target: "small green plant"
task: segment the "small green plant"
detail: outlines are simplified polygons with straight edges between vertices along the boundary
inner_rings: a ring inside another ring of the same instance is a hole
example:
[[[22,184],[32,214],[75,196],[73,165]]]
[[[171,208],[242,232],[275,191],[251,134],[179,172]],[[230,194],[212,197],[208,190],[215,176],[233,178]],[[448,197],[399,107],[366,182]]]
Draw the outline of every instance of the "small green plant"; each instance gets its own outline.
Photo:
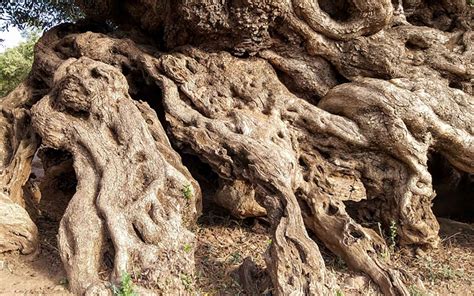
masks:
[[[333,266],[338,269],[341,270],[346,270],[347,268],[346,262],[340,257],[338,256],[333,259]]]
[[[192,250],[192,245],[190,244],[186,244],[183,246],[183,250],[187,253],[191,252]]]
[[[463,277],[464,274],[462,270],[458,270],[454,269],[449,265],[448,264],[444,264],[440,266],[435,264],[430,260],[429,260],[425,262],[425,267],[427,271],[426,278],[433,284],[439,281],[447,281],[452,280],[458,277]]]
[[[390,249],[384,248],[384,250],[380,253],[380,257],[385,261],[387,261],[385,262],[389,261],[390,257]]]
[[[229,255],[228,259],[230,263],[234,265],[237,264],[241,263],[243,260],[242,255],[238,252],[233,252],[233,253]]]
[[[187,185],[182,189],[183,197],[188,200],[192,198],[193,194],[192,190],[191,185]]]
[[[267,242],[268,245],[271,245],[273,241],[271,240],[273,239],[268,239]]]
[[[138,296],[138,294],[134,291],[133,286],[133,282],[131,276],[131,275],[126,272],[123,272],[121,278],[120,286],[116,287],[118,286],[113,285],[112,288],[113,294],[116,296]]]
[[[181,281],[184,286],[187,291],[188,289],[188,291],[192,289],[193,281],[190,275],[185,274],[181,274]]]
[[[426,295],[422,290],[417,287],[413,285],[409,286],[408,288],[410,296],[426,296]]]
[[[448,280],[452,279],[456,276],[456,272],[449,266],[445,265],[442,267],[441,274],[443,279]]]
[[[474,6],[474,0],[467,0],[467,2],[470,6]]]
[[[398,237],[397,230],[397,226],[396,222],[392,220],[389,229],[389,247],[391,252],[393,252],[395,250],[397,235]]]
[[[336,296],[344,296],[344,294],[341,290],[337,290],[336,292]]]
[[[388,261],[390,258],[391,252],[392,254],[395,250],[398,233],[397,226],[396,222],[392,220],[390,224],[389,229],[388,237],[384,235],[382,231],[381,224],[377,223],[380,235],[386,238],[388,245],[388,249],[385,248],[379,252],[379,256],[385,261]]]
[[[437,274],[435,270],[435,266],[433,264],[431,260],[427,260],[426,262],[425,260],[425,267],[427,271],[427,272],[426,276],[428,280],[432,283],[433,283],[438,279]]]
[[[440,274],[440,277],[444,280],[451,280],[457,277],[462,277],[463,273],[462,271],[456,270],[454,269],[450,266],[446,264],[443,264]]]

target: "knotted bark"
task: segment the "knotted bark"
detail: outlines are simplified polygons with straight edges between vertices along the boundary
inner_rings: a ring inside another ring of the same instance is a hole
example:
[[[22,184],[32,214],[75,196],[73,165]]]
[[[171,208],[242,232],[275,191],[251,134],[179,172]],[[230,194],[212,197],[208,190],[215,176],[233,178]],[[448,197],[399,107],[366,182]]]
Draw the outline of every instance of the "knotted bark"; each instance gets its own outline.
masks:
[[[43,82],[30,87],[40,89],[41,96],[29,96],[28,103],[21,105],[26,115],[33,104],[33,125],[45,146],[71,152],[78,181],[77,190],[62,219],[59,235],[61,253],[74,293],[95,292],[105,289],[99,274],[105,252],[114,253],[112,280],[116,281],[123,271],[134,273],[142,289],[158,293],[180,293],[186,289],[179,276],[193,274],[191,228],[200,210],[200,190],[174,150],[196,156],[217,174],[219,187],[212,199],[239,217],[268,215],[274,237],[267,253],[267,267],[277,295],[317,295],[330,293],[331,288],[317,244],[308,236],[308,230],[351,267],[368,274],[386,295],[409,295],[404,274],[381,256],[388,251],[382,236],[367,225],[396,226],[400,245],[437,247],[439,227],[431,209],[435,193],[428,164],[431,152],[441,155],[457,170],[474,174],[473,52],[472,11],[464,1],[348,1],[193,1],[142,0],[139,5],[131,1],[77,1],[91,19],[113,19],[119,26],[118,31],[84,23],[58,26],[45,34],[38,44],[31,78]],[[9,171],[24,177],[11,179],[22,185],[35,148],[13,155],[1,164],[22,163]],[[9,119],[4,130],[14,130],[17,122]]]
[[[85,58],[66,61],[56,72],[52,91],[37,103],[32,110],[34,127],[47,147],[68,151],[72,154],[78,181],[76,192],[72,198],[61,221],[58,238],[62,259],[68,274],[71,290],[76,293],[96,293],[103,289],[99,275],[106,245],[110,239],[114,252],[114,264],[111,276],[113,281],[119,281],[123,273],[130,273],[139,278],[145,277],[143,288],[159,288],[163,291],[185,291],[181,278],[183,274],[192,275],[194,271],[193,252],[185,251],[186,244],[193,248],[194,235],[189,231],[200,211],[200,189],[187,170],[181,165],[180,158],[173,150],[154,112],[145,103],[135,102],[128,96],[126,79],[113,67]]]
[[[38,146],[38,140],[31,127],[29,112],[27,104],[31,90],[28,86],[28,82],[24,82],[14,91],[0,101],[0,192],[1,196],[0,203],[0,216],[2,216],[2,222],[0,222],[0,252],[20,250],[23,253],[29,253],[34,252],[38,243],[38,233],[36,225],[33,222],[25,209],[26,204],[23,192],[23,187],[29,179],[31,170],[31,162]]]

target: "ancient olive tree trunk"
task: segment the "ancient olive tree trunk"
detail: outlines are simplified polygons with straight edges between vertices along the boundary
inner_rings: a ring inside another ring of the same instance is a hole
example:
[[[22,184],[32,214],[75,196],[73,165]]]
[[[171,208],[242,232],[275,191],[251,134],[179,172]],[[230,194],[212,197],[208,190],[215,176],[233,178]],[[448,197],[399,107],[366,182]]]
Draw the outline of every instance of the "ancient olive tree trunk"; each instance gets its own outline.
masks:
[[[77,1],[90,19],[75,25],[61,25],[46,32],[36,47],[35,65],[31,76],[43,96],[30,96],[27,105],[13,99],[27,116],[32,105],[32,124],[26,119],[20,126],[31,132],[34,127],[44,146],[70,152],[79,184],[60,223],[59,242],[61,253],[74,293],[97,292],[106,288],[99,272],[105,267],[114,282],[124,272],[134,273],[141,289],[154,293],[181,293],[186,288],[179,278],[193,273],[193,254],[185,251],[193,246],[192,225],[200,211],[200,189],[174,150],[199,157],[218,177],[219,188],[212,199],[239,217],[268,215],[273,235],[267,254],[267,268],[277,295],[322,295],[331,289],[317,243],[310,238],[308,230],[352,268],[368,274],[385,295],[408,295],[406,275],[381,257],[388,249],[381,234],[366,225],[396,225],[400,245],[437,247],[439,227],[431,208],[435,193],[427,162],[434,151],[458,170],[474,174],[473,26],[473,9],[464,1],[310,1],[306,0],[174,1],[145,0],[141,1]],[[4,149],[12,152],[0,164],[10,172],[0,180],[11,191],[10,200],[22,201],[22,187],[29,173],[29,162],[38,145],[33,135],[20,145],[25,136],[13,132],[20,121],[6,113],[1,137]],[[113,20],[119,29],[96,24],[103,19]],[[113,267],[104,266],[104,257],[113,253]]]
[[[28,107],[24,104],[30,96],[28,92],[32,90],[27,86],[28,82],[24,82],[14,91],[0,101],[0,252],[18,250],[24,253],[30,253],[34,251],[38,242],[38,234],[36,226],[31,219],[24,207],[26,205],[23,193],[23,187],[29,178],[31,169],[31,161],[37,149],[38,141],[31,127]]]
[[[128,96],[126,79],[113,67],[85,58],[77,60],[68,60],[55,73],[55,85],[49,94],[39,101],[32,110],[33,125],[47,147],[69,151],[73,156],[78,182],[77,191],[70,202],[62,219],[59,231],[59,243],[62,259],[69,277],[72,291],[78,293],[89,292],[93,294],[101,289],[99,273],[103,263],[103,252],[109,239],[112,243],[114,251],[113,279],[119,280],[122,274],[126,272],[145,277],[149,288],[160,288],[163,292],[185,290],[180,278],[183,274],[192,275],[194,268],[193,252],[185,251],[184,245],[193,246],[194,236],[188,228],[192,226],[200,210],[200,189],[187,170],[181,165],[179,156],[173,151],[155,113],[145,103],[135,102]]]
[[[262,60],[241,61],[226,54],[212,56],[196,51],[186,51],[186,58],[180,59],[173,56],[163,56],[162,61],[163,70],[177,85],[171,83],[167,78],[163,78],[164,98],[168,120],[172,128],[172,133],[177,140],[188,145],[208,161],[223,178],[246,180],[257,189],[275,227],[275,240],[271,248],[268,263],[278,292],[285,295],[295,291],[311,294],[313,278],[322,267],[316,247],[305,242],[308,238],[302,222],[294,217],[303,217],[306,223],[331,250],[345,259],[354,267],[368,273],[387,294],[394,294],[399,290],[405,292],[395,271],[383,270],[384,263],[369,254],[375,254],[384,248],[384,243],[375,232],[361,227],[346,214],[342,200],[350,195],[350,184],[359,183],[361,176],[356,173],[357,159],[350,159],[350,154],[354,154],[363,159],[365,151],[371,144],[355,124],[343,117],[332,115],[294,96],[280,83],[271,67]],[[204,103],[212,92],[223,94],[212,105]],[[367,152],[383,163],[385,156]],[[389,173],[378,178],[395,178],[399,176]],[[194,73],[185,66],[193,65]],[[289,277],[300,281],[288,282]],[[331,147],[338,147],[338,151],[331,151]],[[252,85],[248,88],[243,88],[247,83]],[[179,91],[183,91],[185,97],[179,95]],[[355,192],[360,198],[363,193]],[[340,167],[344,161],[344,170]],[[339,167],[333,163],[341,163]]]

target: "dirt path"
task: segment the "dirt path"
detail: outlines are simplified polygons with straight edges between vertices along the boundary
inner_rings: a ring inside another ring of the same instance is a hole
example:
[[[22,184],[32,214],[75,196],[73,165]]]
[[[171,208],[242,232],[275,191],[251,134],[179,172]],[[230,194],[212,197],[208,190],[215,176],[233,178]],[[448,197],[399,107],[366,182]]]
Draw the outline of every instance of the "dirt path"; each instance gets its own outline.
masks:
[[[38,257],[30,261],[17,256],[8,256],[0,259],[2,267],[0,274],[1,281],[0,286],[0,295],[71,295],[65,288],[65,274],[61,266],[51,261],[52,257]]]

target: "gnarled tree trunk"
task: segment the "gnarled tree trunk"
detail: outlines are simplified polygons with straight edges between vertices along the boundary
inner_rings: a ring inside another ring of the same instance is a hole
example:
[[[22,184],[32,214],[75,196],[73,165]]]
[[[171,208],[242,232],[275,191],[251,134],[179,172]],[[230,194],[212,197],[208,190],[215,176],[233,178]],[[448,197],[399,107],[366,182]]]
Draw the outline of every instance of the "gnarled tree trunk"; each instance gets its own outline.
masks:
[[[28,180],[29,164],[38,146],[33,129],[46,147],[67,151],[72,155],[78,182],[76,192],[68,205],[59,230],[60,251],[74,293],[93,293],[106,289],[99,275],[105,251],[114,250],[114,265],[108,270],[114,282],[124,271],[138,274],[142,291],[177,294],[187,288],[181,277],[193,274],[192,226],[200,212],[201,195],[199,186],[181,162],[178,152],[196,155],[218,175],[220,187],[213,199],[239,217],[268,215],[274,237],[267,253],[267,267],[277,295],[321,295],[331,290],[317,245],[307,233],[310,229],[326,247],[346,261],[348,265],[369,275],[385,295],[408,295],[405,275],[381,257],[387,247],[382,237],[365,223],[396,224],[400,244],[428,247],[438,246],[438,224],[430,206],[435,195],[427,162],[432,151],[440,154],[457,170],[474,174],[473,34],[471,29],[473,10],[465,1],[310,1],[306,0],[274,1],[172,1],[146,0],[142,1],[77,1],[90,19],[74,25],[61,25],[46,32],[36,47],[35,66],[25,86],[33,94],[23,97],[11,95],[1,101],[5,121],[1,136],[4,151],[11,151],[0,163],[6,173],[0,179],[11,201],[22,204],[21,186]],[[97,20],[113,20],[118,27],[112,30]],[[36,231],[30,229],[32,245]],[[19,126],[28,132],[18,133]]]

